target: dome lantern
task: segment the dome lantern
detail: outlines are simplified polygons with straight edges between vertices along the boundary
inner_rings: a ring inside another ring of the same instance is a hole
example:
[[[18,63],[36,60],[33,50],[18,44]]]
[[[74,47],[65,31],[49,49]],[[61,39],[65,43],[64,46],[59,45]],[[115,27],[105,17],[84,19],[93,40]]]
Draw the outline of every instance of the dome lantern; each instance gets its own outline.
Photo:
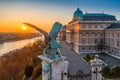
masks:
[[[78,7],[77,9],[74,13],[73,19],[74,18],[80,18],[80,20],[82,20],[83,14],[83,13]]]

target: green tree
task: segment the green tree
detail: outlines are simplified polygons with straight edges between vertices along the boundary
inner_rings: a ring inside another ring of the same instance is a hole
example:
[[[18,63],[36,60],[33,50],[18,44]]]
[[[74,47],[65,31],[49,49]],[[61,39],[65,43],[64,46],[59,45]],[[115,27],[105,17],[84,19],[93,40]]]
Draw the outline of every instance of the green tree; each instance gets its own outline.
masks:
[[[86,57],[87,59],[91,59],[90,55],[87,54]]]
[[[120,67],[118,66],[115,67],[110,70],[112,75],[117,76],[115,75],[120,75]]]
[[[102,70],[103,74],[110,74],[110,68],[108,67],[104,67]]]

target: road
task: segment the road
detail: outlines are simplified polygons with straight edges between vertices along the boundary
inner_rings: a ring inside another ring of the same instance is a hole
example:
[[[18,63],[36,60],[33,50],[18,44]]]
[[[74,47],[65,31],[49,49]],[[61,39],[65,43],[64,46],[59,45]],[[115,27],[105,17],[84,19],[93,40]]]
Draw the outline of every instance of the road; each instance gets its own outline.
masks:
[[[75,75],[77,71],[78,73],[79,70],[83,71],[84,74],[88,74],[90,71],[90,67],[88,63],[85,62],[80,58],[84,55],[78,54],[72,50],[68,49],[66,46],[65,42],[61,41],[60,44],[60,49],[62,56],[66,57],[66,59],[69,63],[69,70],[71,75]],[[80,80],[90,80],[89,76],[87,79],[87,77],[83,79],[77,79]],[[73,80],[75,80],[74,78]]]

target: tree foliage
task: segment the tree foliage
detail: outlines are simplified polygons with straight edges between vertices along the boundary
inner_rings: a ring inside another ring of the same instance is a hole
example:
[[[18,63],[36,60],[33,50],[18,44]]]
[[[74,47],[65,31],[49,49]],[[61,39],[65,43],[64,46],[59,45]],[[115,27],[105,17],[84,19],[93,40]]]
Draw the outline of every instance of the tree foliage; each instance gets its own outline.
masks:
[[[102,70],[103,74],[109,74],[110,72],[110,68],[108,67],[104,67]]]
[[[87,54],[86,57],[87,59],[91,59],[90,55]]]
[[[41,40],[36,40],[35,42],[31,43],[30,43],[26,46],[19,50],[14,51],[16,52],[11,52],[1,57],[0,58],[0,80],[21,80],[21,79],[23,76],[25,72],[31,73],[32,72],[32,68],[32,67],[28,66],[25,65],[30,65],[34,67],[41,64],[41,60],[37,58],[38,52],[40,56],[41,52],[42,53],[44,45],[44,42]],[[30,70],[31,70],[31,71],[27,71]],[[29,76],[31,75],[30,73]],[[26,72],[25,70],[26,68]]]
[[[120,67],[118,66],[112,68],[111,69],[108,67],[103,68],[102,71],[103,76],[107,78],[120,78]]]
[[[33,78],[39,77],[42,73],[42,66],[40,65],[38,66],[34,69],[33,76]]]

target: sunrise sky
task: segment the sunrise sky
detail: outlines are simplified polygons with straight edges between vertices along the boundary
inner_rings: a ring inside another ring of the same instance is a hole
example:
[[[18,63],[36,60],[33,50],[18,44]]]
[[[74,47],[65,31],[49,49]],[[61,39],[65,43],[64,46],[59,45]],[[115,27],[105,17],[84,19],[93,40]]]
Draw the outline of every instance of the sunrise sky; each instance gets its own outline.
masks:
[[[66,24],[72,19],[74,11],[77,9],[77,8],[79,4],[79,8],[85,13],[86,11],[92,13],[102,13],[104,10],[104,13],[115,15],[118,20],[120,20],[120,0],[0,0],[0,32],[15,32],[22,31],[22,30],[23,22],[27,22],[35,25],[38,26],[43,29],[47,31],[49,31],[54,22],[58,21],[59,22],[63,24],[63,25]],[[31,31],[33,29],[29,29],[28,32],[29,30]]]

